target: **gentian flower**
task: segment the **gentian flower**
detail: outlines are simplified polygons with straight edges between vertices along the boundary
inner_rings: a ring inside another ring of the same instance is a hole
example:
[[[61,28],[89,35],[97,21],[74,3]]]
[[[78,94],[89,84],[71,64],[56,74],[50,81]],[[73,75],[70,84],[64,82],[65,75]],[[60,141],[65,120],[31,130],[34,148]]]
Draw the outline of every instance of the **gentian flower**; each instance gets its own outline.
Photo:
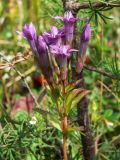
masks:
[[[80,42],[80,46],[78,54],[77,65],[77,72],[80,72],[83,66],[85,58],[85,54],[87,49],[91,34],[91,31],[90,24],[86,24],[83,29],[81,36]]]
[[[74,26],[77,20],[78,19],[73,16],[71,11],[67,11],[64,13],[64,17],[57,16],[53,18],[57,19],[61,19],[64,23],[65,30],[66,44],[67,44],[71,45],[73,40],[74,30]]]
[[[67,75],[67,59],[71,56],[71,52],[76,51],[78,50],[72,49],[71,49],[69,45],[60,45],[62,46],[51,45],[50,47],[50,51],[55,57],[57,63],[61,71],[61,79],[64,80],[66,79]]]
[[[36,38],[36,31],[34,26],[32,22],[29,24],[25,24],[23,28],[22,27],[22,32],[18,31],[17,32],[19,35],[27,39],[28,40],[34,40],[32,39]]]
[[[23,36],[29,40],[32,40],[36,38],[36,31],[34,25],[33,26],[32,22],[29,24],[25,24],[25,25],[22,30]]]
[[[48,44],[46,45],[53,45],[60,44],[61,40],[61,37],[63,30],[58,31],[60,30],[56,29],[58,28],[54,26],[51,27],[51,32],[44,32],[43,34],[43,38],[44,38],[46,43]]]
[[[18,32],[19,34],[25,38],[26,38],[30,45],[34,55],[36,61],[42,72],[45,77],[45,78],[49,84],[51,83],[52,79],[52,71],[49,59],[47,47],[45,42],[42,36],[37,36],[35,28],[33,24],[31,23],[29,24],[27,24],[23,27],[22,32]]]
[[[47,47],[45,42],[42,36],[39,36],[37,42],[36,43],[37,49],[39,56],[39,60],[38,58],[39,63],[38,63],[41,69],[43,70],[47,67],[51,65],[50,64],[49,60]]]
[[[86,24],[83,29],[81,36],[80,42],[80,46],[78,54],[78,55],[82,56],[80,55],[84,56],[86,52],[88,45],[91,35],[91,31],[90,24]]]
[[[78,50],[72,49],[71,49],[69,45],[60,45],[62,46],[51,45],[50,48],[51,53],[54,55],[57,61],[60,68],[62,68],[66,65],[67,59],[71,56],[71,52],[76,51]]]
[[[74,30],[75,21],[76,23],[77,19],[75,18],[74,17],[71,12],[72,11],[67,11],[66,13],[65,11],[63,22],[64,20],[65,29],[66,39],[67,43],[71,45],[73,40]]]
[[[33,24],[32,25],[32,21],[30,24],[25,24],[22,30],[22,32],[17,31],[18,34],[23,37],[26,38],[29,43],[31,48],[33,52],[37,54],[37,51],[35,43],[36,43],[37,36],[35,28]]]
[[[36,43],[37,50],[38,56],[35,57],[37,62],[38,62],[38,66],[39,66],[42,72],[45,77],[45,78],[49,84],[52,82],[52,71],[49,59],[48,53],[47,46],[42,36],[38,36]]]

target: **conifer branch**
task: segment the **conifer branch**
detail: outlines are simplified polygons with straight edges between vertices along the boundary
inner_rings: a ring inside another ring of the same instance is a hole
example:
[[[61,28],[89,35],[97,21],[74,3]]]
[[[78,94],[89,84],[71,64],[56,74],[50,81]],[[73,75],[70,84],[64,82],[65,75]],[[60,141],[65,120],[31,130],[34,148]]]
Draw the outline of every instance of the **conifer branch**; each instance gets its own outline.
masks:
[[[72,1],[68,1],[67,3],[66,1],[66,7],[70,10],[79,11],[77,10],[85,9],[89,9],[90,7],[90,3],[88,2],[80,2],[82,3],[76,2],[76,3]],[[120,7],[120,0],[116,1],[112,2],[114,1],[103,2],[99,1],[101,2],[91,2],[91,6],[94,8],[100,8],[104,7],[107,8]]]
[[[110,74],[112,73],[107,73],[107,72],[101,69],[96,68],[96,67],[85,65],[84,68],[90,71],[93,71],[98,73],[104,76],[106,76],[112,79],[119,80],[120,80],[120,77],[115,75]]]

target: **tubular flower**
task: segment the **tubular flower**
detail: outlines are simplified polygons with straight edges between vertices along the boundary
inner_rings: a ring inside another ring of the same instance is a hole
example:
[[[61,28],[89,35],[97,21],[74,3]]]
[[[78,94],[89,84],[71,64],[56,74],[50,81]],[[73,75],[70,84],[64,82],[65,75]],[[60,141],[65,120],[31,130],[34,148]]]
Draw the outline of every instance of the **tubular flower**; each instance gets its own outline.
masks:
[[[65,27],[66,39],[67,43],[71,45],[73,40],[74,30],[74,26],[77,19],[75,18],[74,17],[71,12],[72,11],[67,11],[66,13],[65,11],[63,22],[64,20]]]
[[[90,24],[86,24],[83,29],[83,31],[81,37],[81,41],[88,42],[89,42],[91,35],[91,29]]]
[[[88,45],[91,35],[91,31],[90,24],[86,24],[83,29],[81,36],[80,42],[80,46],[78,54],[77,65],[77,72],[80,72],[82,68],[84,63],[85,55]]]
[[[32,50],[35,54],[37,54],[37,50],[36,46],[35,42],[36,43],[37,36],[35,28],[33,24],[32,25],[32,21],[30,24],[25,24],[22,30],[22,32],[17,31],[18,34],[23,37],[26,38],[29,43]]]
[[[51,28],[51,32],[44,32],[43,34],[43,38],[44,38],[46,43],[48,44],[46,45],[52,45],[59,44],[61,41],[62,30],[59,31],[57,28],[58,27],[52,26]]]
[[[38,36],[36,44],[38,56],[35,57],[37,62],[38,62],[38,66],[39,66],[42,72],[45,77],[45,78],[49,84],[52,82],[52,71],[49,59],[47,47],[45,42],[42,36]]]
[[[22,30],[23,37],[27,38],[28,40],[32,40],[36,38],[36,31],[34,25],[33,26],[32,22],[29,24],[25,24]]]
[[[24,37],[25,38],[26,38],[30,45],[34,55],[35,59],[43,74],[48,82],[49,84],[52,79],[52,70],[50,65],[48,53],[46,44],[42,36],[37,36],[35,29],[35,28],[31,22],[30,24],[26,24],[23,28],[21,34],[19,31],[18,33]]]
[[[73,16],[71,11],[66,11],[64,15],[64,17],[56,16],[55,19],[60,19],[64,22],[65,34],[66,40],[66,44],[67,44],[71,45],[73,40],[74,28],[75,22],[76,24],[77,19]]]
[[[51,45],[50,48],[51,53],[55,56],[56,61],[61,71],[61,79],[64,80],[66,79],[67,75],[67,59],[71,56],[71,52],[76,51],[78,50],[72,49],[71,49],[69,45],[60,45],[62,46]]]
[[[50,65],[48,53],[46,44],[42,36],[39,36],[36,44],[37,45],[37,49],[39,57],[38,60],[38,64],[44,74],[44,75],[48,74],[49,68],[51,68]]]
[[[76,51],[78,50],[72,49],[71,49],[69,45],[60,45],[62,46],[51,45],[50,48],[51,53],[54,55],[60,68],[62,68],[67,65],[66,64],[65,62],[67,62],[67,59],[71,56],[71,52]]]

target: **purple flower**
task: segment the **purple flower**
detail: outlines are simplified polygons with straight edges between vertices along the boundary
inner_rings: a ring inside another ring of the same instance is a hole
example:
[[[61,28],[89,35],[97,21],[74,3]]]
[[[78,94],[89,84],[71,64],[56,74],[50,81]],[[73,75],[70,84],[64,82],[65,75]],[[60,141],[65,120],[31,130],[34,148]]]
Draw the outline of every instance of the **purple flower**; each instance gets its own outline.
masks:
[[[71,52],[76,51],[78,50],[72,49],[71,49],[69,45],[63,45],[59,46],[55,45],[51,45],[50,48],[51,53],[56,57],[60,57],[57,59],[62,58],[64,59],[65,57],[66,59],[70,57],[71,56]],[[64,66],[62,65],[60,65],[64,62],[61,62],[60,64],[59,62],[60,66]]]
[[[66,42],[71,45],[73,40],[74,30],[74,26],[76,22],[77,19],[75,18],[74,17],[70,11],[66,12],[65,11],[64,18],[65,30],[66,38]]]
[[[22,30],[23,34],[23,36],[29,40],[32,40],[36,38],[36,31],[34,25],[33,26],[32,22],[29,24],[25,24],[25,25]]]
[[[57,63],[61,71],[61,79],[64,80],[66,79],[67,75],[67,59],[71,56],[71,52],[76,51],[78,50],[72,49],[71,49],[69,45],[63,45],[59,46],[55,45],[51,45],[50,47],[50,51],[55,57]]]
[[[89,41],[91,36],[91,29],[90,24],[86,24],[83,29],[81,37],[81,41],[85,41],[83,42],[88,41]]]
[[[80,46],[78,54],[77,65],[77,72],[80,72],[82,69],[84,63],[85,55],[88,45],[91,35],[91,31],[90,24],[86,24],[83,29],[81,36],[80,42]]]
[[[33,40],[36,36],[36,31],[34,25],[33,26],[32,22],[29,24],[25,24],[22,30],[22,32],[17,31],[18,34],[22,36],[28,40]]]
[[[37,36],[35,28],[33,24],[31,23],[29,24],[25,24],[22,30],[22,32],[16,32],[20,35],[25,38],[26,38],[30,45],[34,55],[36,61],[42,72],[49,84],[51,83],[52,79],[52,70],[50,65],[48,53],[46,44],[42,36]]]
[[[74,28],[75,22],[76,24],[77,19],[73,16],[71,11],[67,11],[64,13],[64,17],[56,16],[55,19],[60,19],[64,22],[65,34],[66,40],[66,44],[67,44],[71,45],[73,40]]]
[[[59,31],[57,28],[58,27],[52,26],[51,28],[51,32],[44,32],[43,37],[44,38],[46,43],[48,44],[46,45],[52,45],[59,44],[61,41],[62,30]]]
[[[43,37],[42,36],[38,36],[36,44],[38,53],[40,54],[38,55],[46,55],[47,53],[47,47]]]
[[[38,55],[39,56],[36,56],[38,64],[38,65],[40,68],[47,81],[50,82],[52,81],[52,71],[49,59],[47,47],[45,42],[42,36],[39,36],[37,41],[36,44]]]
[[[26,38],[29,43],[32,50],[35,54],[37,54],[37,50],[36,46],[35,42],[36,43],[37,36],[35,28],[33,24],[32,25],[32,21],[30,24],[25,24],[22,30],[22,32],[17,31],[18,34],[23,37]]]
[[[83,29],[81,36],[80,42],[80,46],[78,54],[78,55],[82,56],[80,55],[84,56],[86,52],[88,45],[91,35],[91,31],[90,24],[86,24]]]

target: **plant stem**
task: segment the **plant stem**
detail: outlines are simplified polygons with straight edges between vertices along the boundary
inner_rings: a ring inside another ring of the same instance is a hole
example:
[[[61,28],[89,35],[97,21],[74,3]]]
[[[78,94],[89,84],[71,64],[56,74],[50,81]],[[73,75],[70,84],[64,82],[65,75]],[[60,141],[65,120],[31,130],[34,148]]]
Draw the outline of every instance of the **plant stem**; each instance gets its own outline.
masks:
[[[67,136],[65,132],[65,130],[67,127],[67,117],[66,115],[63,119],[63,150],[64,160],[68,160],[67,149]]]
[[[63,158],[64,160],[68,160],[67,149],[67,137],[66,130],[68,126],[67,119],[67,115],[65,113],[65,103],[64,99],[65,93],[65,81],[66,80],[62,81],[62,89],[63,103],[63,107],[64,111],[62,119],[62,124],[63,138]]]

